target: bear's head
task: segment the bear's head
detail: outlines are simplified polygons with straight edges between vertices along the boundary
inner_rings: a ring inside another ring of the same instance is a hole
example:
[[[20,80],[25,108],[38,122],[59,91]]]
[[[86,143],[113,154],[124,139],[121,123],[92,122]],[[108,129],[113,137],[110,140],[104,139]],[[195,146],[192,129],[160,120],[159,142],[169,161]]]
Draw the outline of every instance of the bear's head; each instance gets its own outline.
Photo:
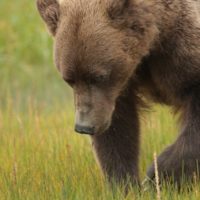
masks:
[[[43,19],[46,23],[50,31],[54,38],[54,52],[56,65],[64,80],[73,88],[76,111],[76,122],[75,129],[77,132],[89,134],[100,134],[109,128],[116,105],[116,101],[128,83],[130,79],[134,76],[134,72],[142,57],[148,54],[151,44],[154,40],[157,30],[153,23],[154,19],[148,11],[148,7],[142,4],[145,1],[137,0],[63,0],[59,2],[55,0],[37,0],[38,9]]]

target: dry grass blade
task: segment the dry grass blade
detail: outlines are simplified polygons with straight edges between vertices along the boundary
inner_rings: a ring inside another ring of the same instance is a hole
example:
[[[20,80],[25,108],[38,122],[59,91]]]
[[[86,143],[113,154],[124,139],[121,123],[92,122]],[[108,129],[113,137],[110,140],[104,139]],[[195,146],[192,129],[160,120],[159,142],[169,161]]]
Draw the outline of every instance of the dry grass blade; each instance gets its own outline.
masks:
[[[157,196],[157,200],[161,200],[161,196],[159,182],[158,166],[157,161],[157,156],[155,152],[154,155],[154,160],[155,174],[156,188]]]

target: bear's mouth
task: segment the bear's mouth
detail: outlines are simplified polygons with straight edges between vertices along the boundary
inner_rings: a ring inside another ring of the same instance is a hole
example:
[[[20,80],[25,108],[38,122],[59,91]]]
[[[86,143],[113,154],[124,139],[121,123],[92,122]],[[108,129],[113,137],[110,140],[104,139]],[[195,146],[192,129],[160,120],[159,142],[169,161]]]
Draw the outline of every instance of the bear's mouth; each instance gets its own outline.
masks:
[[[107,133],[111,125],[111,123],[109,120],[108,122],[103,125],[105,126],[102,126],[97,130],[94,132],[93,136],[99,136],[104,134],[108,134]]]

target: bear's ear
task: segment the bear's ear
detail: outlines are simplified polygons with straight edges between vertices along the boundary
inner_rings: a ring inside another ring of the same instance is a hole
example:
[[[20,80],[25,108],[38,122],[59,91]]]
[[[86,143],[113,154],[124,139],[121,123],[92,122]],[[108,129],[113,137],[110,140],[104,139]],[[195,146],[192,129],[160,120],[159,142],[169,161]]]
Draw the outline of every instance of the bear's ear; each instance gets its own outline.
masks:
[[[37,7],[40,14],[43,20],[44,20],[48,27],[52,35],[55,36],[58,24],[58,22],[60,14],[59,4],[58,4],[57,0],[37,0]]]
[[[109,7],[108,8],[108,13],[111,19],[114,19],[122,15],[123,15],[123,14],[129,6],[130,2],[130,0],[111,0],[110,3]]]

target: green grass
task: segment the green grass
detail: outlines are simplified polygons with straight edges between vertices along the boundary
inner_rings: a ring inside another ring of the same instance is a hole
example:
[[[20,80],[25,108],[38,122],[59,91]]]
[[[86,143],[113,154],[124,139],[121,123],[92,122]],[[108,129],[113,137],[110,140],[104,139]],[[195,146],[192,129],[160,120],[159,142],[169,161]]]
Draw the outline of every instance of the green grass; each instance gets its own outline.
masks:
[[[102,175],[94,159],[91,147],[90,139],[86,136],[80,136],[73,132],[73,120],[74,116],[71,91],[61,79],[53,65],[52,54],[52,40],[48,35],[44,26],[36,10],[34,1],[20,0],[13,1],[0,0],[0,6],[1,10],[0,15],[0,200],[48,199],[85,200],[109,200],[116,199],[120,200],[124,199],[121,188],[116,187],[114,191],[112,192]],[[141,121],[143,125],[142,132],[142,144],[140,166],[141,178],[144,178],[147,167],[152,161],[154,152],[160,153],[164,147],[175,139],[177,131],[174,121],[175,119],[167,108],[154,107],[152,113],[144,113]],[[192,192],[188,192],[187,188],[178,193],[176,189],[169,186],[164,187],[161,192],[162,199],[166,199],[195,200],[200,199],[200,187],[196,183]],[[151,199],[156,199],[156,193],[152,188],[145,192],[139,192],[137,189],[133,188],[126,198],[127,200],[138,199],[144,200]]]

